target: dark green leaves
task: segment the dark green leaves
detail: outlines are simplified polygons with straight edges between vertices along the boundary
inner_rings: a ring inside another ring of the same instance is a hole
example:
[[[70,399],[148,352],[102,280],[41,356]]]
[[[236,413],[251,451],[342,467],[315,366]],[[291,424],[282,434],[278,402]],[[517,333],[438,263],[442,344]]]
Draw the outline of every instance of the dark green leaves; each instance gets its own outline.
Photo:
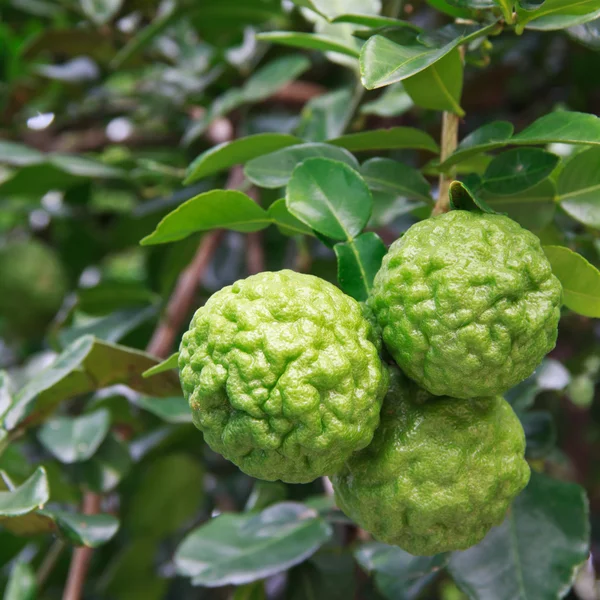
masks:
[[[387,252],[387,248],[377,234],[373,232],[367,232],[358,236],[351,242],[338,243],[334,247],[338,262],[338,282],[342,290],[347,294],[360,301],[365,301],[370,293],[374,278],[381,266],[382,260]]]
[[[527,488],[516,499],[504,523],[492,530],[481,543],[466,551],[453,553],[450,563],[450,572],[461,589],[471,597],[489,600],[513,600],[517,598],[559,598],[571,584],[578,566],[589,556],[589,532],[587,500],[583,491],[579,486],[554,480],[532,471],[531,480]]]
[[[600,272],[582,256],[566,247],[558,246],[543,246],[544,251],[552,266],[553,273],[557,276],[563,286],[563,301],[566,306],[577,313],[590,317],[600,317]]]
[[[236,164],[241,164],[259,156],[272,153],[280,149],[300,143],[299,139],[291,135],[274,133],[263,133],[249,136],[215,146],[204,152],[193,161],[188,168],[185,183],[188,184],[231,167]]]
[[[352,134],[348,134],[332,140],[329,140],[329,144],[342,147],[352,152],[376,150],[395,149],[401,149],[406,148],[427,150],[434,153],[439,152],[439,147],[432,137],[420,130],[409,127],[396,127],[388,129],[378,129]]]
[[[260,206],[244,193],[230,190],[213,190],[197,196],[183,203],[175,210],[167,215],[158,225],[154,232],[141,241],[141,245],[147,245],[171,242],[182,239],[195,232],[209,230],[215,228],[225,228],[237,231],[248,232],[257,231],[264,228],[270,224],[267,214]]]
[[[487,205],[487,203],[480,198],[475,189],[470,186],[467,182],[455,181],[451,183],[449,188],[450,204],[453,209],[457,209],[473,211],[481,211],[487,213],[494,213],[495,211]]]
[[[295,169],[287,188],[286,203],[290,212],[307,225],[324,235],[337,240],[353,239],[367,225],[372,209],[372,197],[365,183],[355,170],[343,163],[323,158],[313,158],[305,161]]]
[[[429,203],[433,203],[430,193],[430,186],[428,182],[419,171],[405,164],[386,158],[374,158],[366,161],[360,168],[361,174],[371,190],[379,191]]]
[[[38,433],[38,438],[44,447],[63,463],[73,463],[87,460],[94,454],[108,433],[110,422],[110,413],[106,410],[102,409],[76,418],[60,417],[52,419],[45,423]]]
[[[230,584],[240,585],[268,577],[301,562],[313,554],[331,535],[331,527],[312,509],[299,503],[285,502],[270,507],[259,514],[223,514],[190,533],[179,547],[175,556],[175,564],[180,574],[191,578],[194,585],[214,587]]]
[[[513,195],[533,187],[550,175],[559,162],[558,156],[537,148],[517,148],[505,152],[494,158],[487,168],[483,176],[483,187],[488,192],[499,195]]]

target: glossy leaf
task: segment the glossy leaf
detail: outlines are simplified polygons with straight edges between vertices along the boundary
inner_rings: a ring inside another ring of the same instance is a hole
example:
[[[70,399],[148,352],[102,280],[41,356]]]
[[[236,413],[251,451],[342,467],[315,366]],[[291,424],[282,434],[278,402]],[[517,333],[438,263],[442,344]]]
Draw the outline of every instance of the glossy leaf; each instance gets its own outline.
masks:
[[[278,188],[287,185],[295,168],[308,158],[322,157],[345,163],[358,170],[358,161],[347,151],[329,144],[319,143],[309,143],[289,147],[255,159],[249,162],[246,166],[244,172],[247,178],[258,186],[266,188]]]
[[[383,258],[387,252],[387,248],[377,234],[373,232],[368,232],[360,235],[350,241],[336,244],[334,248],[338,263],[338,283],[344,292],[359,301],[365,301],[369,296],[375,276],[380,269]]]
[[[286,147],[301,143],[299,138],[287,134],[273,133],[264,133],[252,135],[220,144],[209,149],[197,157],[189,166],[184,183],[189,184],[229,168],[237,164],[243,164],[259,156],[271,153]]]
[[[530,484],[516,499],[504,523],[492,529],[481,543],[463,552],[453,552],[449,566],[451,574],[458,586],[471,597],[489,600],[513,600],[517,598],[532,598],[547,599],[561,597],[571,585],[578,566],[587,559],[589,551],[589,530],[587,501],[583,489],[577,485],[554,480],[544,475],[532,472]]]
[[[566,306],[575,312],[590,317],[600,317],[600,272],[582,256],[566,247],[558,246],[543,246],[544,251],[552,266],[553,272],[560,281],[563,288],[563,301]]]
[[[161,220],[154,232],[142,239],[141,244],[148,245],[172,242],[182,239],[196,232],[222,228],[245,232],[259,231],[270,224],[267,214],[255,201],[242,192],[229,190],[211,190],[195,197],[185,202]]]
[[[286,206],[291,213],[309,227],[330,238],[340,240],[351,240],[367,225],[372,209],[372,197],[366,184],[356,171],[344,163],[324,158],[313,158],[305,161],[295,168],[287,188],[286,197]]]
[[[600,229],[600,148],[592,148],[574,156],[566,165],[560,174],[558,181],[558,200],[563,210],[578,221],[588,226]]]
[[[101,409],[94,412],[76,417],[57,417],[46,422],[38,433],[38,438],[42,445],[60,461],[67,464],[88,460],[96,451],[106,436],[110,427],[110,414],[107,410]]]
[[[494,209],[489,206],[481,197],[478,190],[469,180],[465,179],[465,181],[456,181],[452,182],[449,188],[450,204],[453,209],[473,211],[481,211],[485,213],[495,213]]]
[[[518,15],[517,32],[521,32],[525,29],[534,29],[548,31],[562,29],[573,26],[582,24],[593,20],[600,16],[600,2],[597,0],[578,0],[576,3],[571,0],[546,0],[538,9],[531,11],[519,11]]]
[[[255,35],[258,40],[289,46],[312,50],[318,50],[324,52],[333,52],[349,56],[353,58],[359,58],[359,53],[355,47],[346,43],[341,39],[321,34],[287,31],[276,31],[263,33]]]
[[[95,548],[107,542],[114,537],[119,527],[119,520],[112,515],[102,514],[87,515],[53,509],[44,509],[38,513],[53,520],[62,536],[69,540],[73,544],[79,546],[85,546]]]
[[[145,371],[142,375],[145,378],[151,377],[158,374],[178,368],[179,352],[175,352],[165,360]]]
[[[268,213],[273,222],[284,235],[294,236],[295,235],[314,235],[313,230],[295,217],[288,211],[285,199],[279,199],[269,206]]]
[[[320,518],[314,510],[302,504],[290,502],[285,502],[271,506],[258,515],[234,514],[223,514],[190,533],[179,547],[175,555],[175,565],[180,574],[191,578],[194,585],[214,587],[230,584],[239,585],[262,579],[286,569],[305,560],[331,537],[331,527]]]
[[[28,563],[18,560],[12,567],[9,580],[3,598],[6,600],[36,600],[37,596],[37,586],[35,574],[32,568]]]
[[[141,397],[135,400],[135,404],[155,415],[166,422],[175,424],[186,423],[192,423],[192,414],[188,403],[181,395],[168,398],[163,398]]]
[[[465,113],[460,106],[463,84],[463,63],[458,49],[454,49],[439,60],[424,70],[404,80],[404,87],[409,96],[417,106],[429,109],[452,112],[462,117]]]
[[[128,447],[111,432],[95,454],[88,462],[75,464],[75,472],[88,488],[98,493],[105,493],[113,490],[130,471],[133,463]]]
[[[400,116],[414,106],[413,101],[407,93],[402,82],[385,87],[381,95],[375,100],[363,104],[360,108],[361,114],[382,116],[383,117],[389,117]]]
[[[409,127],[396,127],[388,129],[377,129],[359,133],[349,134],[331,140],[327,143],[342,147],[352,152],[376,150],[395,149],[418,149],[427,150],[434,153],[438,153],[439,149],[437,144],[430,135],[420,130]]]
[[[512,138],[511,143],[520,144],[541,144],[556,143],[594,145],[600,145],[600,117],[587,113],[564,111],[558,111],[541,117],[523,131]]]
[[[84,336],[70,345],[59,355],[51,366],[41,372],[16,394],[14,403],[5,416],[5,426],[9,429],[32,426],[41,422],[64,400],[105,387],[119,383],[127,385],[139,392],[156,396],[171,396],[180,393],[180,386],[177,374],[172,371],[167,371],[149,380],[141,378],[140,374],[156,364],[157,360],[143,352],[99,340],[89,336]]]
[[[4,472],[0,472],[0,475],[5,483],[0,488],[8,489],[8,491],[0,491],[0,521],[6,518],[23,516],[44,505],[49,500],[50,494],[46,472],[43,467],[38,467],[34,473],[22,484],[15,488],[8,484],[6,476]]]
[[[299,77],[302,74],[310,67],[310,62],[307,57],[300,55],[290,55],[277,58],[259,69],[247,80],[242,90],[244,99],[248,102],[257,102],[265,99],[269,97],[282,87]]]
[[[337,137],[342,134],[353,112],[352,92],[348,89],[342,89],[318,96],[308,101],[302,111],[302,119],[298,128],[298,134],[308,141],[315,142],[322,142],[328,139]]]
[[[381,191],[429,203],[433,202],[430,193],[430,185],[417,169],[397,161],[385,158],[374,158],[368,160],[362,165],[360,170],[361,174],[371,190]]]
[[[535,186],[550,175],[559,162],[559,157],[555,155],[538,148],[515,148],[502,153],[494,158],[487,168],[483,176],[483,187],[487,192],[498,195],[512,195],[523,192]]]
[[[391,27],[406,28],[420,32],[422,29],[417,25],[408,21],[378,15],[368,14],[341,14],[331,20],[332,23],[349,23],[366,27],[371,28]]]
[[[354,554],[357,561],[366,572],[374,574],[377,586],[384,596],[390,600],[416,598],[424,588],[448,562],[448,555],[437,555],[429,557],[420,557],[411,555],[400,548],[377,542],[371,542],[360,545]]]

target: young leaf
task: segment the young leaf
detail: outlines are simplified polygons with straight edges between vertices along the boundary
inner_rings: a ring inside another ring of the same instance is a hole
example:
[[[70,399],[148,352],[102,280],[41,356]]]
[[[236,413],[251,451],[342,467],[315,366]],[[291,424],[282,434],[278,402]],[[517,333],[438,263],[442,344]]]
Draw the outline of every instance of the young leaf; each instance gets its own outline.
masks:
[[[383,258],[387,252],[387,248],[377,234],[373,232],[366,232],[347,242],[337,243],[334,247],[338,264],[338,283],[344,292],[359,301],[365,301],[368,297],[371,290],[374,278],[381,266]]]
[[[360,233],[369,220],[372,208],[372,197],[366,184],[356,171],[344,163],[324,158],[313,158],[305,161],[295,168],[287,188],[286,197],[286,206],[293,215],[308,226],[322,234],[336,240],[350,240]]]
[[[142,373],[142,377],[147,378],[151,377],[158,374],[178,368],[178,364],[179,352],[175,352],[165,360],[154,366]]]
[[[376,150],[397,149],[418,149],[427,150],[434,153],[438,153],[439,149],[437,144],[430,135],[420,130],[410,127],[396,127],[388,129],[377,129],[359,133],[349,134],[328,141],[328,143],[336,146],[340,146],[352,152]]]
[[[257,102],[265,99],[269,97],[282,87],[294,80],[310,68],[310,61],[305,56],[299,55],[291,55],[278,58],[257,70],[246,82],[242,89],[242,94],[245,101],[250,102]]]
[[[532,11],[518,10],[517,33],[522,33],[524,29],[534,29],[546,31],[556,30],[582,24],[593,20],[600,16],[600,3],[596,0],[579,0],[575,2],[571,0],[546,0],[540,7]]]
[[[263,133],[249,136],[220,144],[207,150],[195,159],[188,168],[185,181],[186,185],[229,168],[237,164],[242,164],[259,156],[271,153],[286,147],[301,143],[299,138],[287,134],[275,133]]]
[[[429,109],[452,112],[462,117],[465,113],[460,105],[463,83],[463,65],[459,50],[455,48],[442,58],[424,70],[404,80],[404,88],[416,105]]]
[[[37,586],[35,574],[32,568],[28,563],[17,560],[12,567],[9,580],[4,595],[4,600],[36,600],[37,596]]]
[[[421,174],[418,170],[405,164],[386,158],[374,158],[366,161],[361,167],[360,172],[371,190],[380,191],[422,201],[428,203],[433,203],[430,192],[430,184]]]
[[[571,217],[588,226],[600,229],[600,148],[592,148],[574,156],[566,165],[560,174],[558,181],[558,200],[561,206]]]
[[[62,463],[68,464],[88,460],[95,453],[108,433],[110,426],[110,413],[103,408],[94,412],[76,417],[60,417],[47,421],[38,432],[38,438],[41,444]]]
[[[575,312],[590,317],[600,317],[600,272],[581,255],[563,246],[543,246],[544,251],[552,266],[553,272],[560,281],[563,288],[563,301],[566,306]]]
[[[284,502],[269,507],[258,515],[226,513],[219,516],[191,532],[178,548],[174,559],[177,570],[181,575],[191,578],[193,584],[208,587],[217,587],[230,584],[239,585],[259,580],[287,569],[303,561],[310,556],[333,535],[330,526],[312,509],[302,504],[291,502]]]
[[[195,197],[185,202],[161,220],[154,232],[141,240],[141,245],[148,245],[172,242],[182,239],[195,232],[221,228],[244,232],[253,232],[266,228],[270,223],[266,212],[253,200],[242,192],[229,190],[211,190]]]
[[[550,175],[559,162],[559,157],[555,155],[538,148],[515,148],[502,153],[493,159],[487,168],[483,176],[483,187],[487,192],[498,195],[512,195],[523,192],[535,186]]]
[[[349,56],[353,58],[359,58],[359,53],[355,47],[346,43],[340,38],[336,38],[321,34],[316,34],[300,32],[282,31],[259,33],[255,36],[259,40],[289,46],[312,50],[318,50],[324,52],[334,52]]]
[[[12,483],[8,482],[4,472],[0,472],[4,483],[0,485],[0,489],[7,489],[10,491],[0,491],[0,521],[6,518],[17,517],[25,515],[42,506],[49,500],[50,494],[46,472],[43,467],[38,467],[34,473],[20,486],[13,488]]]
[[[249,162],[244,169],[245,176],[256,185],[266,188],[277,188],[286,186],[295,168],[305,160],[309,158],[322,157],[345,163],[358,171],[358,163],[354,156],[346,150],[330,144],[318,143],[308,143],[292,146],[257,158]]]
[[[504,523],[492,529],[482,542],[466,551],[452,553],[449,566],[450,572],[459,587],[472,598],[488,598],[496,600],[513,600],[517,598],[558,598],[570,587],[579,565],[587,559],[589,551],[589,530],[587,501],[583,489],[576,485],[555,480],[534,471],[528,486],[516,499]]]
[[[301,235],[314,235],[313,230],[300,221],[289,212],[287,208],[285,199],[279,199],[270,205],[268,212],[269,216],[274,224],[278,227],[282,234],[290,236]]]

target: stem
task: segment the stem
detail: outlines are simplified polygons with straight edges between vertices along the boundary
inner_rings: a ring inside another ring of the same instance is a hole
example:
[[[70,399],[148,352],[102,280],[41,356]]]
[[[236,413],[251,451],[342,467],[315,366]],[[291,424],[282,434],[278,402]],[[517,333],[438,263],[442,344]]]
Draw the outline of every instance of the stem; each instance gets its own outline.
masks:
[[[56,539],[52,544],[42,562],[36,574],[36,580],[38,593],[41,591],[54,568],[59,558],[66,546],[66,542],[60,539]]]
[[[458,138],[459,116],[453,113],[445,112],[443,114],[441,140],[441,146],[440,161],[443,162],[456,150],[458,143]],[[433,215],[441,214],[449,211],[450,207],[449,188],[453,178],[451,173],[441,173],[439,181],[439,195],[438,200],[433,210]]]

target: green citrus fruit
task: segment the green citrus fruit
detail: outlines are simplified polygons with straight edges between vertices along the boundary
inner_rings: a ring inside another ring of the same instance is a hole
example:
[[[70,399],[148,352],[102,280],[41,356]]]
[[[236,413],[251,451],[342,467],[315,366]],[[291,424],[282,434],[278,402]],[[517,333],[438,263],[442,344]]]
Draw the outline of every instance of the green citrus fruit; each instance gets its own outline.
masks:
[[[398,546],[415,555],[428,555],[467,548],[479,542],[491,527],[501,523],[512,500],[527,484],[531,472],[524,458],[525,438],[521,424],[508,403],[500,396],[460,401],[447,397],[433,397],[400,374],[395,373],[381,412],[381,423],[370,446],[349,458],[344,467],[332,480],[337,504],[346,514],[380,541]]]
[[[60,308],[68,287],[67,277],[59,258],[50,247],[36,240],[29,240],[8,243],[0,249],[0,313],[4,318],[8,330],[19,335],[34,335],[45,328]]]
[[[179,365],[183,391],[191,406],[195,423],[212,449],[220,453],[249,475],[266,480],[281,480],[293,483],[309,482],[320,476],[334,473],[352,453],[368,445],[379,422],[379,413],[387,385],[387,373],[381,363],[373,338],[372,327],[362,314],[360,304],[331,284],[316,277],[285,271],[265,272],[240,281],[215,293],[196,313],[181,343]]]
[[[385,345],[404,372],[433,394],[464,398],[498,395],[504,392],[532,374],[543,358],[555,345],[562,295],[561,286],[543,252],[538,238],[507,217],[456,210],[421,222],[411,227],[404,236],[392,244],[375,279],[373,291],[369,303],[378,320]]]

